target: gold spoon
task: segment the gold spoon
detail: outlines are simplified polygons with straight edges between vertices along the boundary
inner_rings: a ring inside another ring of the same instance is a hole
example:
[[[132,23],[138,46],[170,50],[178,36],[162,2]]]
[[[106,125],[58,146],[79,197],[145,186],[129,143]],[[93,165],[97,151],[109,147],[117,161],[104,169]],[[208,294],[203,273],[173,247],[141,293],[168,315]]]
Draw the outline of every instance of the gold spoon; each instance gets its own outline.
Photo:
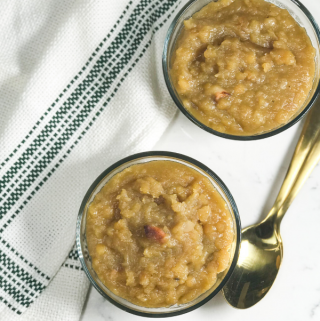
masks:
[[[284,215],[302,186],[320,159],[320,98],[318,98],[315,105],[309,113],[306,120],[287,173],[282,186],[273,207],[267,216],[261,223],[250,226],[242,230],[242,237],[240,255],[236,266],[233,273],[223,289],[223,293],[226,299],[233,307],[243,309],[249,308],[260,301],[269,291],[278,273],[283,255],[283,246],[280,234],[280,224]]]

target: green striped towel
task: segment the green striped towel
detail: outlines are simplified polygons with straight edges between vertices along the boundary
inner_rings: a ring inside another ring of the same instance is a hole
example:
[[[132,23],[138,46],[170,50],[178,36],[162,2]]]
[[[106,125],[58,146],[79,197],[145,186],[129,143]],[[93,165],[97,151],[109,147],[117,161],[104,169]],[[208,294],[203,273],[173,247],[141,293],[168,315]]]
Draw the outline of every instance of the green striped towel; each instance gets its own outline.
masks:
[[[81,268],[74,245],[77,213],[84,194],[95,178],[112,163],[130,154],[151,149],[164,132],[176,110],[166,90],[161,69],[161,56],[165,35],[172,17],[183,4],[178,0],[115,0],[45,0],[8,0],[0,2],[2,17],[0,23],[1,42],[0,53],[0,270],[0,320],[78,320],[89,284]]]

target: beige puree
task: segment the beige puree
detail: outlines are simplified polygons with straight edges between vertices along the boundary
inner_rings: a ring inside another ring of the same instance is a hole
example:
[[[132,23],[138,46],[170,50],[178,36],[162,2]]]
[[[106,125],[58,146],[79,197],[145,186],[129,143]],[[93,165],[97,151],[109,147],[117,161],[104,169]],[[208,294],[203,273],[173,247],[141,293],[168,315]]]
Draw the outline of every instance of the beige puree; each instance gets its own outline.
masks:
[[[315,70],[315,51],[306,32],[293,18],[287,11],[263,0],[218,0],[218,2],[211,2],[184,22],[184,28],[177,43],[177,47],[172,62],[171,76],[175,87],[182,100],[184,106],[194,117],[207,126],[220,132],[236,135],[250,135],[260,133],[274,128],[289,121],[292,116],[296,114],[305,101],[312,86]]]
[[[207,178],[187,166],[171,161],[154,161],[143,164],[134,165],[115,175],[95,197],[88,210],[86,233],[89,252],[92,259],[92,265],[100,280],[114,293],[135,304],[147,307],[161,307],[189,302],[213,286],[216,282],[218,273],[223,271],[229,266],[230,256],[230,248],[234,238],[232,218],[226,203]]]

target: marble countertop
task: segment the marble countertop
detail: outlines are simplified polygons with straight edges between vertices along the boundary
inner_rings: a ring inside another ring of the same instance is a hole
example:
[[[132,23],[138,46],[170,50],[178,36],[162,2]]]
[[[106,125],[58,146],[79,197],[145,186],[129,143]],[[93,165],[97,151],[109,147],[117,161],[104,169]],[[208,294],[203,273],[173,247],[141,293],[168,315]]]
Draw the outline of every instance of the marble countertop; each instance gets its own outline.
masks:
[[[296,198],[287,213],[281,225],[281,233],[284,245],[284,258],[276,282],[263,300],[255,306],[246,310],[238,310],[231,307],[225,302],[221,293],[204,305],[196,310],[178,317],[169,318],[173,321],[186,320],[210,320],[217,319],[242,321],[255,320],[263,321],[276,320],[305,321],[320,320],[320,244],[319,240],[320,212],[320,165],[318,164]],[[266,215],[272,206],[283,180],[300,133],[303,123],[299,123],[288,130],[282,133],[264,140],[244,142],[228,140],[214,136],[202,130],[193,124],[180,112],[173,121],[161,140],[155,145],[154,150],[164,150],[178,152],[197,159],[213,170],[223,180],[230,190],[237,204],[240,214],[243,228],[258,221]],[[81,321],[142,320],[142,318],[127,313],[117,308],[101,297],[95,289],[91,288],[83,312]],[[317,19],[320,24],[320,0],[302,0]]]

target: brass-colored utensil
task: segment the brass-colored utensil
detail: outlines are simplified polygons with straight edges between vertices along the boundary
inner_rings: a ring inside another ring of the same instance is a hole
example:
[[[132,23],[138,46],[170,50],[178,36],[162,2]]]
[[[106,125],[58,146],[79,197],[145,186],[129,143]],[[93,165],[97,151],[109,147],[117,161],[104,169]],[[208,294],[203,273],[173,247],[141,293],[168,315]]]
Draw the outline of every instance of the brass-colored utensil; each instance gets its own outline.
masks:
[[[267,216],[261,223],[250,226],[242,230],[242,237],[240,253],[238,261],[233,273],[223,289],[223,293],[227,301],[234,307],[244,309],[251,307],[262,299],[269,291],[278,273],[281,263],[283,255],[283,246],[280,234],[280,224],[284,215],[302,186],[320,159],[320,98],[318,97],[312,109],[307,116],[301,135],[282,186],[273,207]]]

